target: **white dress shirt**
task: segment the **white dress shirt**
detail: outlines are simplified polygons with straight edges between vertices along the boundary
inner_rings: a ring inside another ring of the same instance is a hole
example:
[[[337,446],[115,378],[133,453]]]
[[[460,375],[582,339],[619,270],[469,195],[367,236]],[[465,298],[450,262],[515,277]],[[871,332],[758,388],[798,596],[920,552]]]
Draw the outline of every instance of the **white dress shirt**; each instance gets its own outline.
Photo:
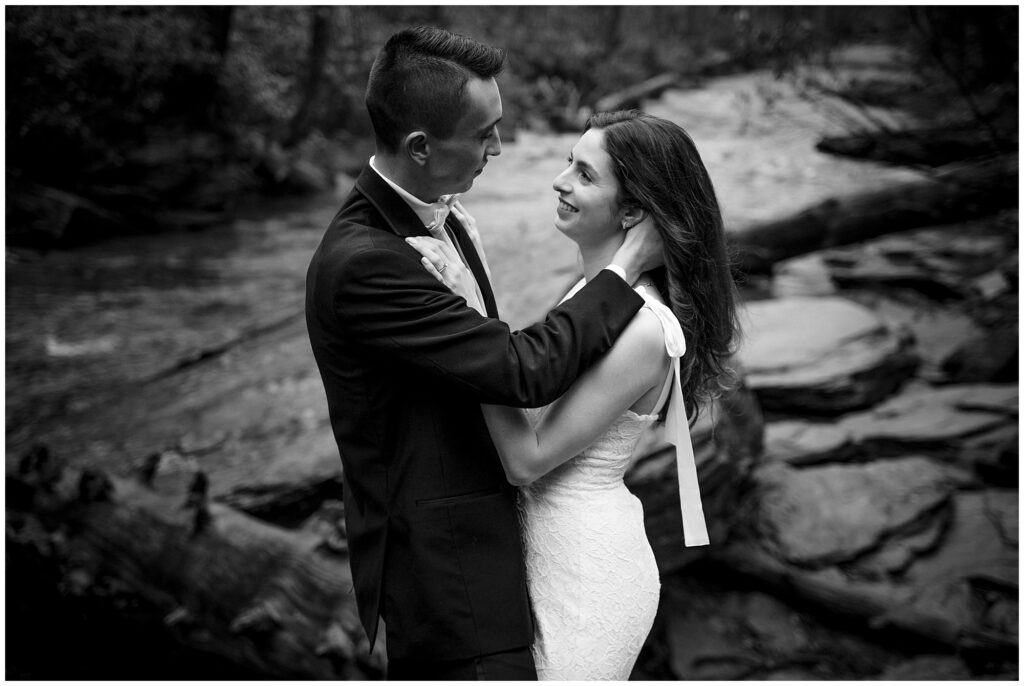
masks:
[[[477,297],[475,302],[466,302],[483,315],[487,316],[481,289],[466,261],[461,249],[445,227],[445,223],[452,206],[455,205],[465,214],[458,202],[459,194],[442,196],[434,203],[426,203],[405,190],[382,173],[376,166],[375,156],[370,158],[369,165],[407,204],[415,213],[431,236],[449,245],[454,251],[465,270]],[[489,276],[489,271],[478,232],[475,227],[465,226],[468,235],[472,241],[485,270]]]

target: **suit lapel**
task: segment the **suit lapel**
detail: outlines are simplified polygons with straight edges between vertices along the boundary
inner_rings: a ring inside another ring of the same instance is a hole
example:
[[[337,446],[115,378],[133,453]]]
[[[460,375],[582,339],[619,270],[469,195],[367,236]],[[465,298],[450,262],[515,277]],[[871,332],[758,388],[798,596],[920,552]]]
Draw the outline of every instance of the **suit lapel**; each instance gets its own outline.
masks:
[[[450,227],[457,243],[477,281],[484,299],[484,303],[488,316],[497,318],[498,316],[494,295],[481,260],[475,249],[473,242],[468,236],[464,228],[456,218],[450,214],[446,221],[446,225]]]
[[[394,233],[402,237],[430,235],[416,214],[409,206],[367,163],[363,168],[355,184],[356,188],[377,210]],[[489,316],[497,318],[498,314],[493,292],[482,263],[472,243],[461,224],[454,216],[450,215],[445,223],[450,227],[477,281],[484,299],[485,308]]]
[[[367,163],[363,168],[355,184],[356,188],[378,211],[382,216],[390,229],[396,234],[403,237],[416,236],[428,236],[429,234],[415,213],[409,206]]]

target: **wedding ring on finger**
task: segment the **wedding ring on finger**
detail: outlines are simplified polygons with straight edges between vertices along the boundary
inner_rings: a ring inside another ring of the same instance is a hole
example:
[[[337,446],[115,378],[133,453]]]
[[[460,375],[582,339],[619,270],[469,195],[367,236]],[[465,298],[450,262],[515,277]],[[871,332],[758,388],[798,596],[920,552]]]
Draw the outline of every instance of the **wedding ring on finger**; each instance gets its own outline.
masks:
[[[442,263],[440,267],[437,270],[439,274],[443,274],[444,272],[447,268],[447,263]]]

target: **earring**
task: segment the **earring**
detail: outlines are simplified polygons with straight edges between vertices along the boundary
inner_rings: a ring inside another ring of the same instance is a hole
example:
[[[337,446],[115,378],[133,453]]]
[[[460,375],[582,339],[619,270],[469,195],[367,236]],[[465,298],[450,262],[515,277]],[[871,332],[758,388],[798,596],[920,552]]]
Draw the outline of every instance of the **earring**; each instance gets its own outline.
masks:
[[[623,219],[621,223],[622,229],[623,231],[627,231],[632,227],[628,225],[628,224],[626,219]]]

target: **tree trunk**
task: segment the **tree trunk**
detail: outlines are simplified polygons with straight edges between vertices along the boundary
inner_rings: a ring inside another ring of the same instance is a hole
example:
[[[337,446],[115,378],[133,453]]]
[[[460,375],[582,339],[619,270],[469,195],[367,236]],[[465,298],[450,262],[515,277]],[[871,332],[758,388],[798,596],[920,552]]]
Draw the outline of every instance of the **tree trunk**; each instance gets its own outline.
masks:
[[[335,9],[331,7],[317,6],[310,9],[312,18],[307,68],[302,91],[302,100],[289,125],[289,131],[284,142],[285,147],[289,147],[299,142],[309,132],[313,108],[321,88],[323,73],[331,40],[332,28],[332,21]]]
[[[1015,154],[941,167],[932,177],[894,187],[827,200],[791,216],[730,232],[729,239],[735,251],[737,266],[747,273],[767,273],[776,262],[820,249],[855,243],[889,233],[934,225],[948,224],[993,214],[1003,209],[1018,206],[1018,158]]]

